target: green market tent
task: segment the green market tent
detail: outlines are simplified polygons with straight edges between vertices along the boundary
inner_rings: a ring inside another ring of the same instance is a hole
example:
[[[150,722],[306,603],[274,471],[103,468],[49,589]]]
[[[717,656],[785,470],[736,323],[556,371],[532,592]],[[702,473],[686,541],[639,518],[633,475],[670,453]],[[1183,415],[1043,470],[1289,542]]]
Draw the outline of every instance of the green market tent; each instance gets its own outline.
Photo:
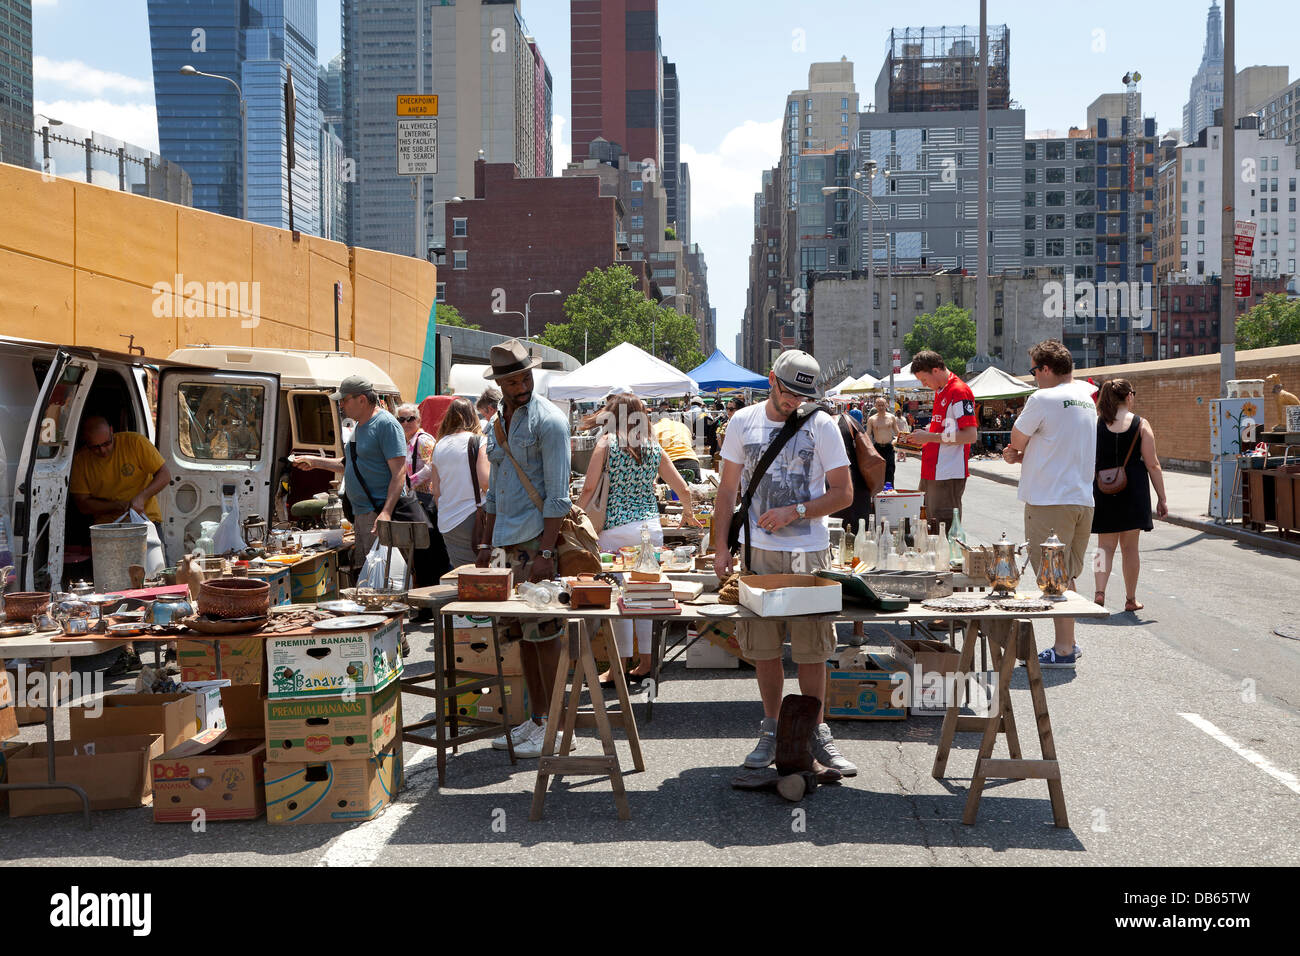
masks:
[[[971,390],[976,401],[987,401],[1023,397],[1033,393],[1036,388],[991,365],[967,383]]]

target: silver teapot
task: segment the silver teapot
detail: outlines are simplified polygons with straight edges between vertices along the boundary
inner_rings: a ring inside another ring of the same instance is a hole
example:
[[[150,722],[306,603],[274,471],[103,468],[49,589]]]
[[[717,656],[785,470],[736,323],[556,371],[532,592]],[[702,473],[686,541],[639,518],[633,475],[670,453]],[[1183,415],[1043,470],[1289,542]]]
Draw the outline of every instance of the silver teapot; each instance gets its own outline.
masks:
[[[1027,557],[1024,565],[1017,566],[1016,555],[1023,549],[1027,548],[1026,543],[1016,544],[1007,541],[1004,531],[1001,540],[992,546],[993,557],[986,573],[992,591],[1009,594],[1014,593],[1024,568],[1028,563]]]
[[[1070,585],[1066,545],[1060,541],[1053,528],[1047,540],[1041,545],[1040,562],[1036,582],[1044,597],[1055,600],[1064,600],[1064,595]]]

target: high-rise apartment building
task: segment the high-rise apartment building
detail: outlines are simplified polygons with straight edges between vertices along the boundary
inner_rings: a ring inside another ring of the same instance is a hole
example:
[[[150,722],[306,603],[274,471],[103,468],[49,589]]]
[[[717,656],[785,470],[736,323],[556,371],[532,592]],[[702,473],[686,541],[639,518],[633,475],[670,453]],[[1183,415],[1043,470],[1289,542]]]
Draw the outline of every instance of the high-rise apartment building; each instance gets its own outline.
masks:
[[[1300,145],[1300,80],[1297,80],[1260,102],[1252,104],[1249,108],[1250,114],[1256,117],[1262,134],[1268,138],[1283,140],[1290,145]]]
[[[1190,83],[1189,98],[1183,109],[1182,137],[1185,142],[1195,142],[1201,131],[1213,123],[1214,111],[1223,106],[1224,84],[1223,44],[1221,11],[1216,1],[1212,2],[1207,15],[1206,34],[1200,66]]]
[[[0,162],[23,166],[33,166],[33,53],[31,0],[0,0]]]
[[[312,0],[149,0],[148,8],[160,150],[163,157],[182,166],[191,175],[196,208],[240,217],[244,199],[239,98],[234,88],[220,80],[179,74],[184,64],[237,82],[247,103],[247,204],[249,220],[287,228],[292,183],[295,228],[312,234],[319,233],[320,129],[316,51],[316,6]],[[292,72],[296,94],[296,119],[292,133],[297,165],[292,171],[287,168],[285,83]]]
[[[657,0],[570,0],[571,21],[572,159],[580,162],[589,156],[589,144],[598,137],[619,145],[637,162],[653,161],[657,170],[664,169],[664,67],[658,30]]]
[[[978,27],[959,26],[892,29],[889,36],[889,49],[876,82],[875,93],[875,111],[905,113],[936,111],[978,111],[979,100],[978,67],[979,60]],[[1009,66],[1009,30],[1005,25],[988,26],[988,109],[1008,110],[1010,99]]]
[[[669,222],[675,226],[678,236],[687,242],[682,232],[689,232],[689,227],[684,225],[682,211],[679,204],[680,172],[680,111],[678,77],[675,64],[664,57],[662,63],[664,81],[663,100],[663,141],[664,145],[663,180],[667,194]]]
[[[678,221],[677,232],[684,245],[690,245],[692,241],[691,236],[691,190],[689,168],[689,163],[679,163],[677,169],[677,201]]]

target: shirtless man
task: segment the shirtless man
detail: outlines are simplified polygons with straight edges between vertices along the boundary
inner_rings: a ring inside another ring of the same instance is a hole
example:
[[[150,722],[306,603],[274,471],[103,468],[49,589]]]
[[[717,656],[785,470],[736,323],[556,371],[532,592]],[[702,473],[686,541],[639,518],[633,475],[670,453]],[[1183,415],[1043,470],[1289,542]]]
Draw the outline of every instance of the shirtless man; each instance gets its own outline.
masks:
[[[895,479],[896,456],[893,441],[907,430],[898,417],[888,412],[886,399],[882,396],[875,399],[876,412],[866,420],[869,435],[877,452],[884,458],[886,465],[885,483],[893,486]]]

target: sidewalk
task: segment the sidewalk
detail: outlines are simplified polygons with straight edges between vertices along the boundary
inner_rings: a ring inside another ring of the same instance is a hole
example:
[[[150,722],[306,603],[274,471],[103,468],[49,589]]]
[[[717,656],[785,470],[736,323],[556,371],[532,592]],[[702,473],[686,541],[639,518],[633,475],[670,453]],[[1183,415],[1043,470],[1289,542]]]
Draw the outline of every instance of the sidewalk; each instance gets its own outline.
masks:
[[[1169,511],[1164,521],[1216,536],[1231,538],[1255,547],[1295,557],[1300,557],[1300,544],[1280,540],[1276,534],[1260,534],[1243,529],[1240,525],[1219,525],[1206,516],[1209,499],[1210,479],[1208,475],[1181,473],[1167,469],[1163,472]],[[972,458],[969,463],[971,476],[977,476],[1016,487],[1019,481],[1020,465],[1009,465],[999,458]]]

